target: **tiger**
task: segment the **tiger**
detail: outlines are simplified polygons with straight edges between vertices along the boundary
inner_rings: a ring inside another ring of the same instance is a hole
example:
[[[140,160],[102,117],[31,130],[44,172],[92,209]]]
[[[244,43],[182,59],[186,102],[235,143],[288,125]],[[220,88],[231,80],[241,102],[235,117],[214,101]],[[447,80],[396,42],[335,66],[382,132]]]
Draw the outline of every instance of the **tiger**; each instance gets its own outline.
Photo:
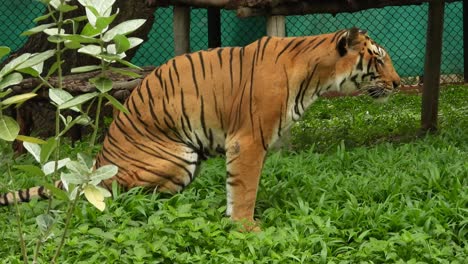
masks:
[[[114,163],[118,168],[118,173],[112,178],[102,182],[103,187],[110,189],[113,181],[125,189],[137,187],[173,194],[181,191],[195,179],[201,162],[211,156],[224,155],[226,160],[226,215],[235,221],[254,222],[254,211],[261,173],[268,149],[290,128],[319,97],[328,92],[336,91],[348,94],[359,90],[378,100],[388,98],[400,85],[400,79],[386,50],[369,37],[367,31],[355,27],[326,34],[297,37],[280,37],[266,36],[248,45],[241,47],[222,47],[180,55],[159,66],[142,80],[125,101],[129,113],[119,112],[108,129],[102,147],[96,158],[95,168]],[[19,202],[26,201],[33,196],[47,197],[47,192],[42,186],[16,192]],[[6,205],[12,203],[13,192],[0,196],[0,204]]]

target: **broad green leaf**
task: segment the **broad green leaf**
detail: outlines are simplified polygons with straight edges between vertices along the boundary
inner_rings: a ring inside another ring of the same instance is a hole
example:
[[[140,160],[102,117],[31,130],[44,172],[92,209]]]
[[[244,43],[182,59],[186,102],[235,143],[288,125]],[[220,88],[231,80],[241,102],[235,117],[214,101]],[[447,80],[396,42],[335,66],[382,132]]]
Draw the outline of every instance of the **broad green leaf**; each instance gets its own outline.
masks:
[[[22,135],[18,135],[16,138],[16,140],[20,140],[20,141],[33,143],[40,144],[44,144],[47,142],[43,140],[38,138]]]
[[[132,71],[127,70],[120,68],[111,67],[110,70],[114,72],[119,74],[124,75],[135,78],[140,78],[141,76],[141,75]]]
[[[71,70],[72,73],[79,73],[88,72],[98,70],[102,69],[101,68],[101,66],[97,65],[87,65],[89,66],[84,66],[73,68]]]
[[[42,145],[40,155],[40,163],[42,164],[46,163],[49,159],[50,156],[57,146],[57,141],[56,139],[52,137],[47,140],[45,144]]]
[[[120,111],[125,113],[126,114],[130,114],[130,113],[127,108],[123,105],[116,99],[111,95],[107,93],[104,94],[104,95],[107,100],[116,108]]]
[[[92,169],[94,165],[94,162],[92,158],[84,153],[81,153],[81,152],[77,154],[78,161],[79,161],[84,164],[86,164],[86,165],[88,169]]]
[[[99,13],[94,6],[86,4],[83,4],[84,7],[85,5],[85,10],[88,22],[94,27],[96,27],[97,17],[101,15]],[[104,2],[106,1],[101,1]]]
[[[116,61],[124,65],[134,69],[143,70],[143,69],[138,66],[131,63],[127,61],[120,59],[119,59]]]
[[[53,13],[48,13],[48,14],[40,16],[34,19],[34,20],[32,21],[36,23],[46,19],[50,17]]]
[[[134,37],[132,37],[128,38],[128,39],[130,43],[130,45],[129,49],[131,49],[141,44],[143,41],[142,39]]]
[[[90,82],[94,84],[98,90],[102,93],[105,93],[111,90],[113,86],[112,80],[108,79],[110,78],[105,77],[101,76],[103,77],[98,77],[90,79]]]
[[[78,7],[78,6],[63,4],[61,4],[58,9],[58,10],[64,12],[62,13],[66,13],[77,9]]]
[[[49,89],[49,97],[52,101],[58,105],[61,105],[66,102],[72,99],[73,97],[70,93],[62,89]],[[76,107],[69,108],[77,112],[81,111]]]
[[[49,50],[47,51],[39,53],[35,54],[34,54],[26,61],[22,63],[15,68],[19,69],[23,69],[26,68],[31,67],[38,64],[43,62],[55,55],[55,50]]]
[[[61,175],[61,181],[68,186],[70,184],[81,184],[86,183],[87,179],[86,176],[78,174],[79,173],[66,173],[62,172]]]
[[[98,210],[102,211],[105,209],[104,196],[103,192],[95,186],[91,185],[86,185],[86,186],[83,191],[84,191],[85,196],[90,203],[95,206]]]
[[[105,32],[110,24],[113,22],[119,11],[118,9],[117,12],[114,14],[110,16],[101,16],[97,18],[96,23],[96,28],[99,29],[100,32]]]
[[[96,57],[100,59],[103,59],[108,62],[112,62],[120,60],[126,56],[125,53],[117,54],[116,53],[115,44],[110,44],[112,45],[108,45],[107,48],[108,53],[102,53],[95,56]]]
[[[64,63],[63,59],[62,61],[59,62],[55,61],[50,68],[46,76],[48,77],[55,73],[59,66],[60,65]]]
[[[32,54],[28,53],[25,53],[14,59],[5,65],[0,71],[0,78],[8,74],[14,70],[20,64],[24,62],[30,58]]]
[[[112,177],[117,174],[118,170],[118,167],[114,165],[106,165],[101,167],[100,167],[93,172],[91,173],[90,178],[93,181],[100,181],[108,179]]]
[[[52,195],[53,195],[60,200],[67,201],[69,200],[68,197],[67,193],[63,190],[60,189],[53,185],[48,183],[45,183],[43,184],[46,189],[50,191]]]
[[[30,29],[26,31],[21,34],[23,36],[27,36],[42,32],[46,29],[51,28],[51,27],[57,25],[54,23],[50,23],[46,24],[42,24],[33,28]],[[47,15],[50,16],[50,14]]]
[[[57,170],[58,170],[65,166],[70,160],[69,158],[65,158],[58,161],[58,162],[53,161],[47,162],[42,168],[42,170],[46,176],[54,172],[55,170],[55,164],[57,163]]]
[[[88,45],[83,47],[79,49],[78,48],[78,52],[95,56],[101,53],[101,47],[96,45]]]
[[[73,41],[72,41],[69,40],[64,42],[65,47],[69,49],[78,49],[82,47],[82,46],[79,42]]]
[[[17,69],[17,71],[22,73],[24,74],[31,75],[33,77],[37,77],[41,74],[38,72],[39,71],[35,69],[37,65],[35,65],[34,68],[32,67],[27,68],[23,69]],[[43,64],[44,63],[39,63],[41,64],[39,68],[42,72]]]
[[[26,93],[24,94],[16,95],[8,98],[3,101],[2,104],[5,105],[9,105],[21,103],[36,96],[38,94],[32,93]]]
[[[61,43],[65,42],[65,39],[60,35],[52,35],[47,38],[48,42],[55,43]]]
[[[19,133],[20,128],[19,127],[18,123],[12,118],[4,115],[0,117],[0,139],[6,140],[7,141],[11,141],[15,140],[15,139]]]
[[[130,48],[130,42],[128,38],[123,35],[118,34],[118,35],[115,36],[113,40],[114,40],[116,47],[116,53],[118,54],[122,53],[126,51]]]
[[[99,40],[91,37],[79,35],[75,34],[76,35],[68,35],[62,36],[63,39],[72,41],[81,43],[82,44],[95,43],[99,43]]]
[[[23,142],[23,145],[30,154],[34,157],[36,161],[40,163],[40,156],[41,148],[38,144],[34,143],[27,142]]]
[[[1,58],[10,53],[11,49],[8,47],[4,46],[0,46],[0,58]]]
[[[97,16],[109,16],[111,12],[112,7],[115,2],[115,0],[108,0],[104,1],[100,0],[79,0],[79,3],[84,6],[88,8],[92,8],[92,12]]]
[[[50,0],[49,4],[57,10],[58,8],[61,4],[61,0]]]
[[[87,23],[81,32],[81,34],[79,35],[90,37],[94,37],[100,34],[101,33],[101,29],[94,27],[89,23]]]
[[[44,33],[50,36],[61,35],[66,35],[64,29],[62,29],[61,28],[60,33],[58,28],[48,28],[43,30]]]
[[[66,168],[72,173],[75,173],[80,175],[85,178],[86,178],[89,173],[90,173],[90,169],[85,164],[78,161],[71,161],[66,164]]]
[[[9,86],[18,84],[19,83],[23,80],[22,74],[14,72],[16,73],[12,73],[4,77],[0,82],[0,91],[4,89]]]
[[[87,125],[91,123],[92,121],[92,120],[89,116],[85,115],[81,115],[77,117],[76,117],[74,121],[77,123],[75,124],[83,125]]]
[[[102,38],[103,41],[108,42],[112,40],[115,36],[119,34],[121,35],[125,35],[130,33],[134,31],[140,27],[144,24],[146,20],[142,19],[134,19],[132,20],[124,21],[113,28],[106,32]]]
[[[45,234],[49,232],[55,222],[54,218],[51,215],[47,214],[41,214],[36,217],[36,222],[42,234]]]
[[[5,91],[1,92],[0,93],[0,98],[3,98],[10,94],[10,93],[14,91],[10,88]]]
[[[43,172],[40,167],[32,165],[14,165],[13,168],[26,172],[29,175],[27,176],[36,177],[41,177],[45,176]]]
[[[71,99],[60,105],[59,104],[59,109],[65,109],[72,108],[76,106],[80,105],[92,99],[97,96],[98,96],[98,93],[96,92],[92,92],[94,93],[90,93],[82,94]]]

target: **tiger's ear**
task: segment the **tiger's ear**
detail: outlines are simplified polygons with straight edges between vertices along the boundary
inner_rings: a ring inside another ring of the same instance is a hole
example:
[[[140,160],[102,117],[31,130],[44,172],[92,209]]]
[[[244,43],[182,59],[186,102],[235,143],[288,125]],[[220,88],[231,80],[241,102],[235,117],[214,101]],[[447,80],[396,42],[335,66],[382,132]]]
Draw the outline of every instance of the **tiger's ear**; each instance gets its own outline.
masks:
[[[360,43],[360,39],[361,35],[367,35],[367,31],[359,29],[355,27],[353,27],[342,34],[337,43],[337,50],[340,56],[344,56],[350,48],[354,48],[356,45]]]

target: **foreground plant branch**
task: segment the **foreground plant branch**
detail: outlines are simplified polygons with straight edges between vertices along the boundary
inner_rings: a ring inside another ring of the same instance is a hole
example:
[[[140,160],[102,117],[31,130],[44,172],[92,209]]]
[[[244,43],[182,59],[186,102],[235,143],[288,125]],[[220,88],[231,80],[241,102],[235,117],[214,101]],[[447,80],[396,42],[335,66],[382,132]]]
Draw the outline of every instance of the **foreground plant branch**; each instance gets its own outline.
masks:
[[[96,90],[96,86],[88,80],[97,76],[102,72],[98,71],[94,71],[94,72],[75,74],[64,76],[62,81],[63,89],[73,93],[84,93]],[[138,78],[134,78],[115,73],[110,73],[108,76],[114,83],[113,87],[114,93],[119,90],[131,90],[148,74],[156,67],[153,66],[146,66],[142,70],[130,69],[125,69],[134,72],[142,76]],[[11,87],[13,91],[12,95],[25,93],[34,89],[43,83],[39,78],[28,78],[16,85]],[[51,77],[48,81],[52,86],[56,86],[59,82],[57,77]],[[44,89],[43,93],[38,91],[38,97],[48,97]]]

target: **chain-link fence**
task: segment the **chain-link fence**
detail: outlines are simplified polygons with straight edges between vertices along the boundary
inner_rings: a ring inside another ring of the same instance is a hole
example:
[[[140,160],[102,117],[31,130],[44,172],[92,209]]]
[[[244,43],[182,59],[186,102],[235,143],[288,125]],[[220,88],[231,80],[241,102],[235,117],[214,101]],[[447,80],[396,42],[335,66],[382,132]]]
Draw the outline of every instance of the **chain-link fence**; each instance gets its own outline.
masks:
[[[320,14],[300,16],[289,16],[286,20],[287,36],[311,35],[335,31],[339,29],[355,26],[368,30],[371,36],[388,50],[392,56],[396,69],[405,80],[406,84],[417,84],[421,81],[424,67],[428,11],[428,3],[416,6],[390,7],[378,9],[372,9],[354,13],[344,13],[335,15],[325,14]],[[442,73],[441,82],[446,83],[454,83],[463,82],[463,2],[446,3],[443,44],[442,65]],[[34,26],[33,19],[43,13],[44,7],[36,1],[10,0],[0,6],[0,20],[2,32],[0,36],[0,45],[8,45],[14,50],[22,46],[27,39],[18,35],[23,31]],[[155,22],[147,40],[139,49],[132,61],[139,65],[158,65],[163,63],[174,55],[172,16],[172,8],[158,8],[155,12]],[[235,12],[223,10],[221,14],[222,46],[238,46],[245,45],[265,35],[266,21],[265,17],[256,17],[239,19],[235,16]],[[203,9],[193,9],[191,13],[191,25],[190,42],[192,51],[208,48],[208,24],[207,11]]]

